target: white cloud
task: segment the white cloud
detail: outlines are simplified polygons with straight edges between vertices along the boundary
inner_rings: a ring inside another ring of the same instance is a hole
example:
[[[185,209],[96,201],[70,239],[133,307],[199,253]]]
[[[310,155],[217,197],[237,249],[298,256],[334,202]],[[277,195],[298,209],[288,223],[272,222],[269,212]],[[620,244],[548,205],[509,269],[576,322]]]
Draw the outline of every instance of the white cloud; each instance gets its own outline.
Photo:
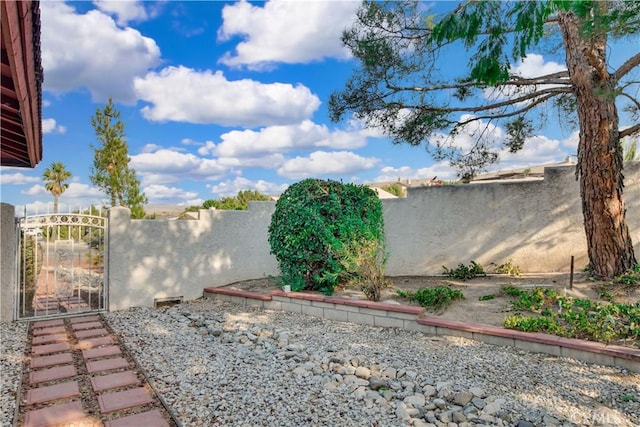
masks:
[[[299,124],[283,126],[272,126],[255,131],[251,130],[233,131],[221,135],[222,142],[218,144],[209,144],[205,147],[211,154],[222,157],[254,157],[258,155],[281,153],[296,149],[330,148],[339,149],[351,149],[363,147],[366,143],[366,139],[361,133],[336,130],[330,130],[324,125],[316,124],[309,120],[305,120]]]
[[[42,130],[43,134],[47,134],[52,133],[62,134],[66,133],[66,127],[61,125],[57,125],[57,123],[55,119],[43,119],[42,122]]]
[[[217,159],[220,165],[232,168],[253,168],[274,169],[282,165],[286,160],[283,154],[277,153],[275,154],[265,155],[253,157],[245,157],[241,158],[235,157],[221,157]]]
[[[566,65],[557,63],[553,61],[545,62],[543,55],[529,53],[526,57],[521,60],[519,64],[512,64],[510,68],[510,73],[526,78],[533,78],[567,70]],[[500,100],[520,96],[544,89],[553,87],[557,85],[540,85],[536,86],[523,86],[519,88],[510,86],[493,88],[488,88],[483,91],[485,98],[491,100]]]
[[[130,166],[135,169],[137,174],[142,177],[142,184],[144,187],[155,184],[169,184],[178,182],[186,179],[199,180],[213,180],[222,178],[225,174],[229,172],[229,169],[213,159],[203,159],[189,153],[185,153],[167,149],[159,149],[159,150],[131,156],[131,161]]]
[[[277,171],[279,175],[292,179],[299,179],[317,176],[352,174],[369,169],[379,162],[379,159],[370,157],[363,157],[351,152],[343,151],[330,152],[320,151],[312,152],[308,157],[296,157],[287,161]]]
[[[123,26],[127,25],[129,22],[133,21],[140,22],[148,19],[147,13],[142,2],[138,1],[108,0],[95,0],[93,3],[102,11],[108,14],[117,16],[117,21],[118,25]]]
[[[543,55],[529,53],[525,58],[523,58],[519,64],[511,66],[511,72],[525,78],[531,78],[564,71],[567,69],[566,65],[557,63],[553,61],[545,62]]]
[[[355,1],[303,1],[271,0],[259,7],[242,0],[231,5],[226,5],[222,11],[223,23],[218,32],[219,40],[225,41],[239,35],[245,40],[238,44],[234,53],[227,52],[219,61],[229,66],[246,65],[250,68],[259,69],[274,63],[307,63],[329,57],[344,59],[349,58],[349,52],[342,44],[340,38],[342,33],[355,19],[355,13],[361,3]]]
[[[490,168],[492,170],[504,169],[505,167],[514,168],[532,166],[552,163],[563,162],[568,157],[576,153],[577,141],[575,146],[572,146],[574,140],[577,136],[577,132],[568,138],[562,141],[554,139],[541,135],[534,136],[527,139],[522,149],[515,153],[511,153],[505,148],[500,154],[500,163]]]
[[[101,190],[96,187],[78,182],[71,182],[66,190],[59,198],[59,212],[86,209],[92,205],[100,206],[107,201],[107,197]],[[29,213],[37,212],[41,213],[53,212],[53,197],[49,191],[47,191],[43,185],[39,184],[31,187],[21,192],[23,194],[51,200],[46,202],[36,202],[27,206]]]
[[[198,196],[198,192],[186,191],[183,189],[175,187],[168,187],[164,185],[154,184],[143,187],[142,191],[146,194],[149,204],[162,204],[169,201],[173,204],[178,203],[185,203],[193,199]]]
[[[153,104],[142,109],[143,116],[152,121],[171,121],[229,126],[254,127],[268,125],[279,125],[295,123],[310,117],[320,104],[320,100],[305,86],[280,83],[265,84],[247,79],[232,81],[227,80],[222,72],[198,71],[183,66],[166,68],[158,72],[150,72],[143,78],[135,78],[135,89],[138,97]]]
[[[576,130],[570,135],[568,137],[561,141],[561,146],[569,149],[573,150],[573,154],[576,154],[579,142],[579,131]]]
[[[270,195],[277,195],[282,193],[288,186],[288,184],[278,184],[262,180],[252,181],[243,177],[237,177],[233,180],[227,180],[214,185],[209,186],[210,192],[220,197],[231,197],[237,195],[238,191],[249,190],[256,190],[263,194]]]
[[[6,171],[12,169],[8,168],[2,168],[0,171],[0,185],[20,185],[38,182],[42,182],[42,178],[39,177],[29,176],[19,172],[17,173],[7,173]]]
[[[46,90],[58,93],[87,88],[91,94],[93,101],[106,101],[110,95],[117,101],[131,103],[135,101],[133,86],[134,77],[143,75],[159,63],[160,51],[154,40],[143,36],[137,30],[130,28],[119,28],[112,18],[97,10],[90,11],[85,14],[77,14],[74,8],[62,2],[45,1],[41,3],[42,39],[42,61],[45,75],[44,86]]]

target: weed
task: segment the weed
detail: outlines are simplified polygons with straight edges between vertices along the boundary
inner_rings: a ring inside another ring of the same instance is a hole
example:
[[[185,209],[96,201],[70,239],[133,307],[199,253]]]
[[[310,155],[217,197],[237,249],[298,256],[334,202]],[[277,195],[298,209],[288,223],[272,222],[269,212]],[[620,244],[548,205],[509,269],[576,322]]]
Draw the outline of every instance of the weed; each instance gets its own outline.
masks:
[[[511,260],[506,261],[508,262],[498,265],[495,269],[495,273],[500,274],[506,274],[510,276],[520,276],[521,271],[518,265],[513,264]]]
[[[512,285],[506,285],[502,287],[501,292],[511,297],[518,297],[523,294],[527,292],[523,290]]]
[[[492,300],[496,297],[495,296],[494,294],[486,294],[488,295],[483,295],[479,297],[479,301],[483,301]]]
[[[442,286],[432,288],[423,288],[415,292],[398,290],[397,294],[402,297],[406,298],[411,301],[417,302],[421,306],[435,311],[445,309],[453,300],[460,299],[465,299],[461,291],[452,289],[453,288]]]
[[[353,276],[347,283],[347,285],[358,285],[368,299],[374,301],[379,301],[382,295],[382,291],[391,284],[384,274],[384,269],[387,255],[384,250],[384,243],[378,240],[362,238],[362,239],[353,241],[341,246],[341,250],[336,251],[336,257],[347,271],[353,272]]]
[[[614,282],[626,285],[636,285],[640,284],[640,264],[637,264],[634,268],[630,269],[623,274],[615,278]]]
[[[512,316],[508,316],[504,321],[504,327],[511,329],[515,329],[527,332],[542,332],[552,334],[556,334],[561,331],[561,327],[554,319],[546,317],[530,317],[518,314]]]
[[[465,280],[472,279],[476,277],[482,276],[486,277],[486,273],[481,265],[472,260],[469,266],[460,263],[457,268],[453,269],[449,269],[445,266],[443,266],[444,272],[447,276],[454,279]]]
[[[640,401],[638,397],[633,394],[629,393],[626,393],[620,396],[620,401],[627,403],[628,402],[636,402]]]
[[[615,297],[610,286],[604,285],[600,285],[602,286],[598,286],[596,290],[597,290],[598,296],[601,300],[612,302],[614,302]]]

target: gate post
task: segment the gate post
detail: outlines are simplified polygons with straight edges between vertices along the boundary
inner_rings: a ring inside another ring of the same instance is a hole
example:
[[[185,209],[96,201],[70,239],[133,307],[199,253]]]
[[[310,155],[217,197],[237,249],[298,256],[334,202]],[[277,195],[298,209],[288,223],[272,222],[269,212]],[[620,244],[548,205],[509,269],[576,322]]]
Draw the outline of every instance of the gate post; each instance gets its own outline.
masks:
[[[16,287],[15,278],[17,260],[15,247],[16,241],[15,206],[5,203],[0,203],[0,267],[0,320],[9,322],[14,320],[15,306],[14,292]]]

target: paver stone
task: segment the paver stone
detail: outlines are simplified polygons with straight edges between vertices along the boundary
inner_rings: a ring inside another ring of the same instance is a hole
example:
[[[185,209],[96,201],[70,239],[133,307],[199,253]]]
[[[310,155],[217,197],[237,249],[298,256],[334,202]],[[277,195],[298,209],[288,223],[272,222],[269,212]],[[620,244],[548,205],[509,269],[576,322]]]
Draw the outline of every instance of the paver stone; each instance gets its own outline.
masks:
[[[30,362],[30,368],[39,368],[56,365],[64,364],[73,362],[73,358],[71,353],[59,353],[48,356],[33,357]]]
[[[98,400],[101,412],[102,413],[107,413],[130,408],[152,402],[153,400],[149,392],[143,387],[142,387],[132,389],[110,393],[105,393],[98,396]]]
[[[78,396],[80,395],[78,381],[72,381],[49,386],[33,388],[27,391],[27,405],[31,405],[46,402],[53,400],[62,399]]]
[[[78,375],[75,366],[71,365],[64,365],[62,366],[35,371],[34,371],[29,374],[29,384],[33,384],[71,377]]]
[[[169,426],[168,422],[164,419],[159,410],[152,410],[146,412],[129,416],[106,422],[104,427],[137,427],[142,426],[165,427]]]
[[[121,357],[117,357],[115,358],[105,359],[94,361],[90,361],[86,362],[87,370],[90,373],[109,370],[117,369],[127,367],[129,365],[127,360]]]
[[[126,371],[122,372],[94,377],[91,380],[92,387],[94,391],[98,392],[113,388],[121,387],[136,384],[140,382],[136,374],[132,371]]]
[[[83,411],[81,403],[77,401],[67,403],[30,411],[26,412],[24,422],[24,427],[40,427],[73,422],[84,418],[85,415]]]

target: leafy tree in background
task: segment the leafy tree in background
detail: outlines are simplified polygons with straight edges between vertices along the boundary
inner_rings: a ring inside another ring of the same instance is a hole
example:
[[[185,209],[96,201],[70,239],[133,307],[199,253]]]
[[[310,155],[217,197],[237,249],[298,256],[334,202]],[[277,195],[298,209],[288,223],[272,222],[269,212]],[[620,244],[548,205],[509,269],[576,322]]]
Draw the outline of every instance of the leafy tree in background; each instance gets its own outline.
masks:
[[[632,140],[623,145],[623,160],[626,161],[636,161],[636,160],[640,161],[640,153],[637,148],[638,144],[638,140]]]
[[[208,209],[213,207],[214,208],[222,210],[248,210],[248,201],[268,201],[272,199],[267,195],[263,194],[256,190],[243,190],[233,197],[225,197],[219,200],[210,199],[203,203],[203,208]]]
[[[62,162],[53,162],[49,168],[45,169],[43,175],[43,179],[45,182],[45,189],[53,194],[54,200],[54,208],[53,206],[54,213],[58,213],[59,209],[59,196],[64,193],[69,186],[69,184],[65,182],[72,176],[71,172],[67,171]]]
[[[394,183],[382,187],[383,190],[399,198],[406,197],[405,191],[406,191],[402,185],[398,183]]]
[[[550,107],[556,107],[561,124],[579,128],[578,162],[576,172],[579,179],[590,266],[594,275],[602,278],[620,275],[637,264],[626,219],[623,198],[623,160],[620,139],[640,133],[640,104],[635,95],[640,83],[629,74],[640,65],[640,53],[635,48],[616,70],[609,67],[610,40],[629,38],[636,40],[640,31],[640,2],[610,1],[473,1],[461,3],[449,13],[439,17],[427,15],[424,3],[413,1],[373,2],[365,1],[359,10],[357,22],[343,34],[343,42],[361,63],[343,89],[331,95],[329,107],[332,120],[339,121],[350,111],[368,126],[380,128],[397,143],[425,144],[436,160],[449,160],[463,178],[471,176],[498,160],[499,145],[492,131],[500,123],[507,133],[505,147],[516,153],[536,131],[534,119],[544,120]],[[533,77],[516,74],[511,64],[524,59],[535,48],[561,49],[565,56],[567,69]],[[464,48],[469,55],[468,69],[457,75],[443,73],[439,67],[457,60]],[[636,124],[620,131],[618,108],[624,108]],[[471,149],[454,145],[457,134],[472,137]]]
[[[99,144],[98,148],[92,145],[94,149],[94,160],[90,179],[92,183],[104,191],[110,198],[111,206],[124,206],[130,208],[132,218],[145,218],[143,206],[147,203],[146,196],[140,190],[140,183],[136,176],[135,170],[129,167],[128,145],[125,139],[124,124],[120,119],[120,113],[114,106],[111,98],[103,110],[98,108],[95,114],[91,119],[91,123],[94,128]]]

